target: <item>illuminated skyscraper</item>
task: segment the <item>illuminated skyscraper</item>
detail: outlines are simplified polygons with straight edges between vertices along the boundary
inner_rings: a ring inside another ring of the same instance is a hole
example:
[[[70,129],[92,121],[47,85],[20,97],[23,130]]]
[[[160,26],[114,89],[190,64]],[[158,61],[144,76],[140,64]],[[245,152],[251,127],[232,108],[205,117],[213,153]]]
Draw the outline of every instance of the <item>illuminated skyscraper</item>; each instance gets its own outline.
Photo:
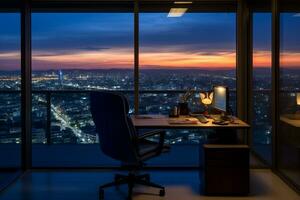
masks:
[[[58,73],[58,79],[60,83],[61,86],[63,83],[63,81],[64,77],[62,76],[64,76],[62,70],[59,70]]]

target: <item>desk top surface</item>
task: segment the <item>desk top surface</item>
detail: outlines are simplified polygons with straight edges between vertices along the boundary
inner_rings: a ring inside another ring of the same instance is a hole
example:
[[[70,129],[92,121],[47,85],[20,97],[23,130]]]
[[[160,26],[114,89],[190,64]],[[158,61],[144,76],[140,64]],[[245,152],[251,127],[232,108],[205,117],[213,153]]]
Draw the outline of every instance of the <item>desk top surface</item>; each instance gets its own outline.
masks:
[[[228,124],[229,125],[223,125],[213,124],[213,119],[208,119],[209,123],[203,123],[199,122],[196,118],[187,116],[182,116],[178,118],[169,118],[168,116],[162,115],[136,115],[131,117],[133,124],[136,128],[156,128],[177,129],[183,128],[196,129],[200,129],[211,128],[215,129],[220,128],[225,129],[223,128],[246,129],[251,127],[246,123],[239,119],[235,117],[234,118],[233,122]],[[182,121],[183,120],[187,120],[198,121],[194,123],[188,123],[184,124],[176,123],[176,120]]]
[[[288,115],[282,115],[280,116],[280,120],[290,125],[291,126],[298,128],[300,128],[300,119],[293,119],[292,116],[294,115],[289,114],[291,115],[286,114]]]

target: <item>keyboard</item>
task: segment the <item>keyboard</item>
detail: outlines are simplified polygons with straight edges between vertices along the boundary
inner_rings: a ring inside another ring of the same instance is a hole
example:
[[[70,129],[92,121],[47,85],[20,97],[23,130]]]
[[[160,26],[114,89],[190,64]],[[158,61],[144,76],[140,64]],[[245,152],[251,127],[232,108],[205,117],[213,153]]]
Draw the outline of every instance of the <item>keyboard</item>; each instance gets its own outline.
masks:
[[[212,116],[210,117],[214,120],[212,121],[221,121],[221,117],[218,115],[214,116]]]
[[[227,116],[215,115],[210,117],[214,120],[212,121],[219,121],[217,122],[224,121],[232,121],[232,117],[230,116],[225,115]]]
[[[229,123],[229,119],[228,121],[229,117],[228,116],[214,115],[216,116],[212,116],[213,121],[212,122],[213,124],[222,125],[228,125]]]

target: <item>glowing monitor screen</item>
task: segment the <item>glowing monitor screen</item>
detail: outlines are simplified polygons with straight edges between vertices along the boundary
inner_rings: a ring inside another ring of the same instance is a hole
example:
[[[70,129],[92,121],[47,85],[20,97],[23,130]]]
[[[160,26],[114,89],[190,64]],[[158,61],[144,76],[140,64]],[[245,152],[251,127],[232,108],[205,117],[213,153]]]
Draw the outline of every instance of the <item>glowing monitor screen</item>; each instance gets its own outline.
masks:
[[[212,106],[218,110],[225,112],[227,112],[227,104],[228,92],[226,87],[220,86],[215,86],[213,90],[214,94],[213,104]]]

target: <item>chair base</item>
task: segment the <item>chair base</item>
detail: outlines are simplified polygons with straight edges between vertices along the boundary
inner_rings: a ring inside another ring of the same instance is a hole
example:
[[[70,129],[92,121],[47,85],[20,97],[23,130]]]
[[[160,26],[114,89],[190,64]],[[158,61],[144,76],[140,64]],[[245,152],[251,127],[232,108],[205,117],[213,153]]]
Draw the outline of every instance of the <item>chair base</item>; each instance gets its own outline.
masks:
[[[152,187],[160,189],[159,194],[159,196],[164,196],[165,194],[165,189],[163,186],[150,182],[150,174],[136,175],[132,173],[130,173],[127,175],[116,174],[113,182],[102,185],[99,188],[99,199],[102,200],[104,199],[104,188],[113,187],[113,186],[117,187],[124,184],[128,185],[128,199],[131,200],[133,188],[136,185],[140,185]]]

